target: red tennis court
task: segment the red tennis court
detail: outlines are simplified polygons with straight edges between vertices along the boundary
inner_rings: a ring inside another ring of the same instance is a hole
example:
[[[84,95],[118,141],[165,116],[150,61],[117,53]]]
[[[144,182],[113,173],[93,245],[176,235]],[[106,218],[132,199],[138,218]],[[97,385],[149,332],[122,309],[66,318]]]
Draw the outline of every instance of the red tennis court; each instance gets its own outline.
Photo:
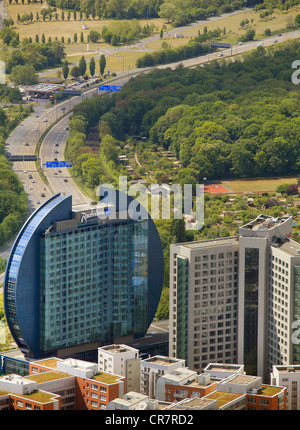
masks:
[[[204,192],[206,192],[212,194],[230,193],[231,192],[222,185],[218,184],[211,183],[213,184],[205,184],[204,187]]]

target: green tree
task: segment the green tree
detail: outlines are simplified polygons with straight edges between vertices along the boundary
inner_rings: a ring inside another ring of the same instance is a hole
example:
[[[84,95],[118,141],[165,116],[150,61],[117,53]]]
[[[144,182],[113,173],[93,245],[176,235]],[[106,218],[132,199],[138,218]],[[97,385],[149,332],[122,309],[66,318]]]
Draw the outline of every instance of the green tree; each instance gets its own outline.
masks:
[[[69,65],[68,61],[65,60],[62,65],[62,71],[64,79],[67,79],[69,72]]]
[[[84,76],[85,73],[87,68],[86,61],[84,57],[85,56],[82,56],[79,62],[79,66],[77,67],[79,67],[80,75],[83,76]]]
[[[102,140],[101,142],[100,149],[103,153],[108,161],[113,161],[115,164],[118,160],[118,157],[119,151],[117,146],[116,139],[109,135],[105,135]]]
[[[81,76],[80,70],[78,66],[73,66],[70,72],[71,76],[76,79],[80,78],[78,77]]]
[[[37,75],[36,71],[33,66],[29,64],[24,64],[26,65],[18,65],[13,67],[11,72],[10,79],[17,85],[23,84],[24,85],[31,85],[37,83]]]
[[[93,77],[95,73],[95,61],[93,57],[90,60],[89,66],[90,74]]]
[[[89,37],[91,42],[93,43],[97,43],[99,41],[100,37],[100,33],[98,31],[92,30],[89,33]]]
[[[17,35],[17,34],[12,28],[8,27],[4,27],[0,32],[0,39],[2,39],[3,43],[7,45],[9,45],[14,37],[15,39]]]
[[[158,13],[161,18],[167,19],[168,22],[173,21],[175,18],[177,13],[177,9],[176,5],[172,2],[171,1],[167,1],[163,3],[162,3],[160,7],[160,9]]]
[[[106,59],[104,54],[103,53],[100,57],[99,61],[100,73],[102,75],[103,75],[106,67]]]

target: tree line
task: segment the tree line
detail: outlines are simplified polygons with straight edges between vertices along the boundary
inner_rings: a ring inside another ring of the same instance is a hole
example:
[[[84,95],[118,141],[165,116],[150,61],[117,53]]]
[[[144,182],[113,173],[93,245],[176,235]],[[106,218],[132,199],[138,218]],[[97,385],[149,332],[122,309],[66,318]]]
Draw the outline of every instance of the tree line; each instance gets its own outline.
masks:
[[[31,108],[25,108],[21,105],[15,105],[4,110],[0,107],[0,247],[4,245],[17,233],[25,219],[28,210],[27,201],[27,197],[22,184],[12,167],[12,163],[8,161],[4,154],[4,145],[7,138],[11,131],[31,112]],[[7,95],[8,87],[0,85],[0,99],[4,100]]]
[[[273,8],[278,8],[286,10],[295,5],[299,4],[299,0],[266,0],[262,3],[261,0],[248,0],[246,4],[243,0],[211,0],[208,2],[204,0],[197,2],[189,0],[121,0],[47,0],[50,6],[59,8],[70,11],[81,13],[81,17],[88,19],[105,19],[109,18],[116,19],[134,19],[163,18],[177,27],[199,20],[205,19],[225,13],[229,13],[242,8],[247,4],[247,7],[258,5],[261,10]]]

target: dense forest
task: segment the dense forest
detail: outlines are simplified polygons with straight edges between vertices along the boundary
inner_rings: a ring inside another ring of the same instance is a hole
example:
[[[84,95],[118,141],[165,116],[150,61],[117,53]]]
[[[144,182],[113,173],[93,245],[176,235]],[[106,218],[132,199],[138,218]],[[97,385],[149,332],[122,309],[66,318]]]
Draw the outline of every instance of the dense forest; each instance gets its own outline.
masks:
[[[32,108],[26,108],[21,105],[8,106],[5,110],[0,107],[0,247],[6,244],[11,238],[17,232],[24,221],[28,210],[27,201],[27,197],[22,184],[17,175],[12,168],[12,163],[8,161],[4,154],[4,143],[10,133],[30,112]],[[20,99],[19,91],[11,89],[5,85],[0,85],[0,100],[3,101],[14,97]]]
[[[79,121],[70,136],[68,150],[76,167],[76,159],[85,152],[85,133],[89,126],[99,123],[100,135],[109,146],[111,155],[116,150],[121,149],[129,138],[134,135],[140,135],[148,138],[147,143],[140,143],[144,150],[161,147],[172,152],[181,164],[176,174],[175,183],[200,183],[204,177],[208,179],[271,176],[297,175],[300,167],[300,97],[299,86],[292,84],[292,62],[300,57],[300,42],[295,40],[270,47],[266,50],[261,46],[232,62],[223,60],[215,61],[205,67],[185,68],[179,65],[176,69],[154,70],[146,75],[141,75],[124,85],[120,93],[83,103],[75,109],[74,122],[77,115],[85,123],[84,130]],[[96,172],[94,163],[90,163],[94,186],[101,181],[101,168]],[[89,166],[85,165],[85,173],[88,177]],[[109,162],[115,162],[111,156]]]
[[[245,6],[253,6],[257,5],[261,7],[286,9],[296,4],[299,4],[299,0],[271,0],[264,2],[261,0],[209,0],[183,0],[109,0],[48,0],[47,3],[51,6],[68,10],[83,11],[85,19],[94,18],[100,18],[132,19],[134,18],[141,19],[162,17],[172,23],[176,27],[202,19],[243,8]]]

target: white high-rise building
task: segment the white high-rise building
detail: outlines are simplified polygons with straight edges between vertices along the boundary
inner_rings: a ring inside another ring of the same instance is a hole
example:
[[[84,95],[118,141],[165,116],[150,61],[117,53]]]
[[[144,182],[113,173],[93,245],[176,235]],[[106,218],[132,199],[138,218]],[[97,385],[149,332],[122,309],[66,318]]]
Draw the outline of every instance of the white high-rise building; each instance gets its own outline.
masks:
[[[156,395],[156,387],[158,378],[163,375],[167,374],[179,368],[185,367],[185,360],[181,359],[173,358],[162,356],[157,355],[146,359],[140,362],[140,370],[141,380],[140,393],[147,395],[151,398]]]
[[[211,362],[235,363],[237,359],[237,299],[238,277],[238,257],[239,241],[234,237],[201,241],[171,245],[170,256],[170,290],[169,323],[170,330],[169,341],[169,355],[173,357],[185,358],[187,367],[200,372]]]
[[[300,348],[292,342],[292,336],[294,329],[293,322],[300,319],[300,245],[291,239],[292,227],[292,216],[286,216],[277,218],[261,215],[240,228],[238,237],[234,237],[171,245],[170,260],[170,320],[169,355],[186,359],[188,368],[202,371],[208,362],[243,363],[248,374],[261,376],[267,382],[273,364],[287,364],[300,362]]]
[[[300,410],[300,397],[299,393],[300,381],[300,365],[289,365],[291,366],[283,365],[274,365],[272,372],[270,375],[271,385],[286,387],[287,388],[286,395],[286,410]]]
[[[117,345],[109,345],[98,348],[98,370],[101,371],[119,375],[126,377],[126,392],[133,391],[139,391],[140,387],[140,365],[139,350],[123,344]]]

